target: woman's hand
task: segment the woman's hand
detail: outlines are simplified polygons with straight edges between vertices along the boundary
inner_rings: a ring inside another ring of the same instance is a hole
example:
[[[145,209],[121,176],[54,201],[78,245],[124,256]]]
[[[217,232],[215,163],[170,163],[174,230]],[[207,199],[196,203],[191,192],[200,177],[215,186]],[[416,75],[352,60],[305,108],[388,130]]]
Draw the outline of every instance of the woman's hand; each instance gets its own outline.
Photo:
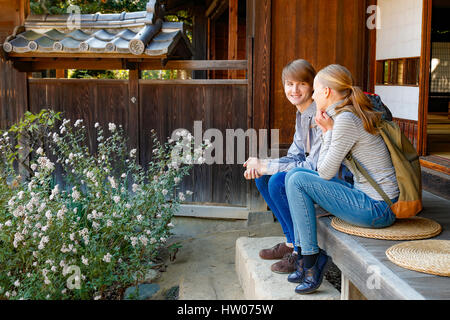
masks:
[[[321,128],[322,132],[324,133],[328,131],[333,129],[334,124],[334,120],[328,116],[328,114],[324,111],[322,111],[318,109],[316,113],[315,121],[317,125]]]

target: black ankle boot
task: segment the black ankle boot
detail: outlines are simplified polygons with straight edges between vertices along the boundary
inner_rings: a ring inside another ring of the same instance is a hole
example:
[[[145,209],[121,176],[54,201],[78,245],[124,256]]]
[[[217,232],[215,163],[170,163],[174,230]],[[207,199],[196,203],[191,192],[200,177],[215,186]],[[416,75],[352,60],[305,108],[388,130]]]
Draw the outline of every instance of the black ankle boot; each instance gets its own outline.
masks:
[[[302,255],[298,255],[295,261],[295,266],[296,270],[288,276],[288,281],[294,283],[300,283],[303,281],[304,275],[303,261],[303,257]]]
[[[331,257],[327,256],[326,252],[324,250],[320,249],[319,255],[315,263],[312,267],[308,269],[304,269],[304,276],[302,282],[295,288],[295,292],[301,294],[306,294],[311,293],[317,290],[320,286],[323,280],[324,275],[328,268],[331,262]]]

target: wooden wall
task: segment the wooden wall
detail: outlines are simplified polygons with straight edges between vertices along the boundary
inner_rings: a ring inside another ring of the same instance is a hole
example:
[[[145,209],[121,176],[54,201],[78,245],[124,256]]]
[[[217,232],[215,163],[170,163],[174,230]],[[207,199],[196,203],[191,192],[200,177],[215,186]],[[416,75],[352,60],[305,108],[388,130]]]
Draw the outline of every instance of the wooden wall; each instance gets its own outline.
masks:
[[[285,97],[281,79],[282,70],[287,63],[295,59],[302,58],[307,60],[318,70],[330,64],[337,63],[346,66],[353,74],[356,84],[365,89],[367,74],[367,56],[368,32],[366,26],[366,14],[367,4],[365,0],[272,0],[271,45],[271,91],[270,114],[270,128],[280,128],[280,144],[290,144],[294,133],[295,115],[296,110]]]
[[[166,141],[175,129],[184,128],[194,134],[193,127],[194,121],[203,121],[203,131],[212,128],[217,128],[223,133],[225,147],[225,129],[247,129],[247,107],[247,85],[245,81],[165,81],[139,80],[139,104],[137,119],[129,107],[130,96],[128,81],[116,80],[29,79],[30,110],[35,113],[50,106],[53,110],[65,112],[64,117],[72,120],[83,119],[88,131],[89,141],[91,150],[97,150],[97,144],[94,125],[97,121],[106,129],[109,122],[123,125],[130,138],[137,129],[139,134],[134,141],[130,141],[130,146],[139,145],[139,161],[145,167],[151,159],[152,146],[151,129],[155,129],[162,142]],[[181,191],[191,190],[195,193],[187,198],[187,202],[201,202],[225,205],[247,206],[247,182],[243,177],[243,169],[242,164],[227,165],[222,163],[212,165],[196,165],[192,174],[183,180]],[[62,183],[62,179],[58,176],[58,181]]]
[[[27,108],[27,78],[25,73],[21,73],[14,69],[11,63],[1,59],[2,56],[0,51],[0,129],[5,129],[22,117]],[[28,12],[27,1],[23,0],[0,0],[0,29],[0,44],[3,43],[7,36],[12,34],[16,25],[20,25]]]
[[[202,121],[203,132],[212,127],[218,129],[224,134],[223,144],[225,148],[225,129],[247,129],[247,110],[245,106],[247,99],[247,86],[243,81],[239,84],[224,84],[220,82],[208,81],[200,85],[187,81],[182,83],[172,84],[166,82],[157,84],[150,80],[140,80],[141,106],[140,128],[141,163],[146,164],[151,158],[150,128],[156,128],[159,137],[170,137],[175,129],[184,128],[194,134],[193,127],[195,121]],[[183,181],[182,190],[190,190],[194,192],[193,197],[187,200],[194,202],[203,202],[246,206],[247,184],[243,177],[244,171],[242,165],[213,164],[215,165],[196,165],[193,174]]]

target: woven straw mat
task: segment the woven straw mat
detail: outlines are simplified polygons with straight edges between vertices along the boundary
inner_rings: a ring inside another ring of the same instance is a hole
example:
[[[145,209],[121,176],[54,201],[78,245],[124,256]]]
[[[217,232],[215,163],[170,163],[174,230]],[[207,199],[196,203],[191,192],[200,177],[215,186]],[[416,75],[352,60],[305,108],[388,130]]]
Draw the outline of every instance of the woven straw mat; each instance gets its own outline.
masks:
[[[387,249],[386,255],[390,261],[404,268],[420,272],[442,276],[450,276],[450,240],[418,240],[399,243]]]
[[[384,228],[365,228],[352,225],[334,216],[331,223],[332,227],[339,231],[349,234],[369,238],[388,240],[414,240],[431,238],[439,234],[443,230],[440,224],[432,220],[421,217],[414,217],[406,219],[399,219],[391,226]]]

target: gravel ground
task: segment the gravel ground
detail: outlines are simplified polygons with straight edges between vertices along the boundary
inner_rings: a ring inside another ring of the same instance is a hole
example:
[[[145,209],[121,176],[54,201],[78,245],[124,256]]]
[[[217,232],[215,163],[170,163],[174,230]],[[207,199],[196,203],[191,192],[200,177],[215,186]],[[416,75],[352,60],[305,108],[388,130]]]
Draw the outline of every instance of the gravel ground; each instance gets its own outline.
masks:
[[[338,268],[333,262],[325,274],[325,279],[329,281],[340,293],[341,291],[341,272]]]

